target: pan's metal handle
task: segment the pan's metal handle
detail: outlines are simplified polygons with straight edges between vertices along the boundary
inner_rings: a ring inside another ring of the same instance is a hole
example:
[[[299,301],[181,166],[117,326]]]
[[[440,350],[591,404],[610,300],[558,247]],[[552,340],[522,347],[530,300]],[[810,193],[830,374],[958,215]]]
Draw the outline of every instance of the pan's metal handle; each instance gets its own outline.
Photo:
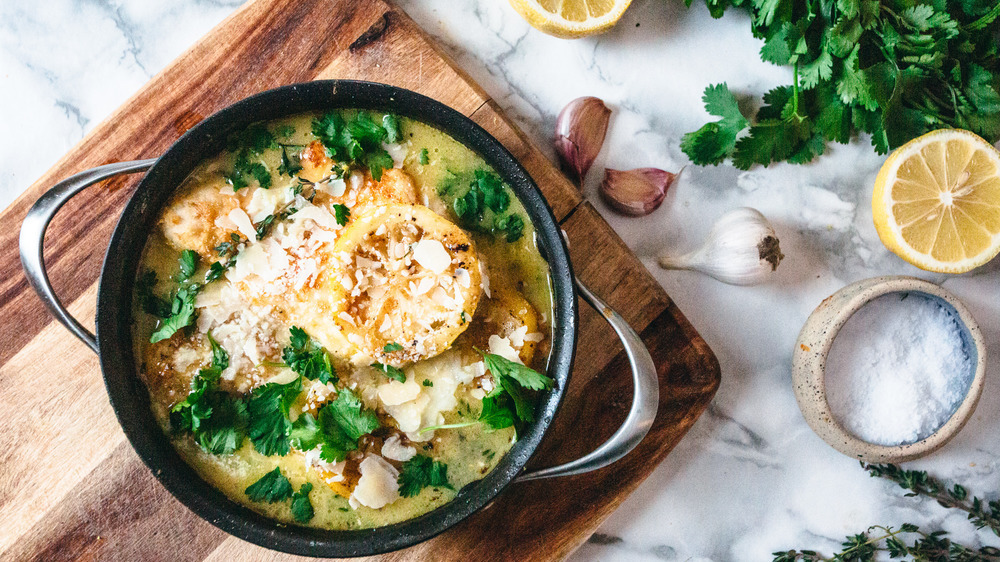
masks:
[[[119,174],[140,172],[150,168],[157,159],[148,159],[103,165],[76,174],[58,183],[38,199],[28,212],[22,224],[19,239],[19,249],[21,262],[29,283],[55,318],[97,354],[98,348],[96,337],[71,316],[55,294],[49,281],[43,257],[43,246],[45,234],[49,223],[60,208],[72,197],[88,186]]]
[[[634,389],[632,405],[625,421],[609,439],[589,454],[568,463],[521,474],[514,481],[521,482],[545,478],[579,474],[603,468],[622,458],[638,445],[650,429],[656,415],[659,401],[659,384],[655,365],[644,343],[622,316],[613,310],[593,293],[578,278],[574,281],[582,297],[607,320],[621,340],[632,370]]]

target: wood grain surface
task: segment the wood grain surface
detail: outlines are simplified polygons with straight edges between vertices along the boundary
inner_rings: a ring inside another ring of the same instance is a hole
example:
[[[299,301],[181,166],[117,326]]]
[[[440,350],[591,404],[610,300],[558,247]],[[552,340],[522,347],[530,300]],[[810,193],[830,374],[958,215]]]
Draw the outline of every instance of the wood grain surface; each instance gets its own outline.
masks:
[[[242,7],[167,68],[83,140],[0,215],[5,228],[0,233],[0,359],[0,560],[292,560],[284,555],[243,542],[199,519],[168,494],[131,450],[108,403],[96,357],[49,316],[22,276],[17,255],[17,228],[33,201],[61,178],[98,164],[159,156],[188,128],[208,115],[248,95],[285,84],[327,78],[368,79],[408,88],[436,99],[471,117],[505,144],[535,178],[568,235],[576,274],[640,331],[658,366],[662,401],[652,430],[632,454],[610,467],[584,475],[513,485],[489,506],[433,540],[381,558],[388,560],[540,560],[564,558],[586,540],[672,449],[707,406],[720,382],[715,356],[652,277],[573,185],[505,119],[498,107],[401,12],[379,0],[257,0]],[[530,466],[540,467],[572,459],[593,449],[613,432],[629,409],[632,387],[628,364],[610,328],[582,300],[576,365],[564,404]],[[92,187],[68,203],[52,223],[45,244],[50,275],[56,290],[77,317],[92,327],[98,274],[105,249],[117,217],[139,178],[127,175]]]

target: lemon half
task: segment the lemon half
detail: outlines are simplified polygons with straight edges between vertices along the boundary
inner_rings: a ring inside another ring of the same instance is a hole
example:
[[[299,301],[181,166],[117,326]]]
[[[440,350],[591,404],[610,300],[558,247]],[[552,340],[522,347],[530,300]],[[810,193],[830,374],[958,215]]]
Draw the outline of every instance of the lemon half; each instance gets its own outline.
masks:
[[[606,31],[616,23],[630,4],[631,0],[510,0],[511,6],[532,26],[548,34],[563,38],[577,38]]]
[[[951,273],[967,272],[988,262],[1000,252],[1000,153],[987,141],[967,130],[945,129],[928,133],[911,141],[894,151],[882,167],[875,182],[872,205],[874,223],[879,236],[887,248],[908,262],[924,270]]]

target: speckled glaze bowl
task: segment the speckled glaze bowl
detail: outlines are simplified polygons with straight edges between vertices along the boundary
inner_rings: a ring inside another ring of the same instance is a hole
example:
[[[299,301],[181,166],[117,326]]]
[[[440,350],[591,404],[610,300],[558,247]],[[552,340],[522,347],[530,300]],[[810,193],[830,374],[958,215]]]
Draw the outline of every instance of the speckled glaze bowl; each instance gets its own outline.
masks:
[[[976,321],[961,301],[937,285],[920,279],[904,276],[882,276],[863,280],[850,284],[824,300],[808,318],[799,335],[793,354],[792,379],[795,395],[804,418],[817,435],[837,450],[853,458],[872,463],[895,463],[908,461],[930,454],[943,446],[957,434],[969,419],[976,407],[983,388],[986,360],[984,339]],[[963,343],[970,353],[974,366],[974,375],[964,399],[946,422],[928,437],[912,443],[895,446],[876,445],[860,439],[849,432],[834,417],[826,397],[825,378],[826,359],[836,335],[853,314],[873,299],[890,293],[916,293],[937,301],[953,312],[959,321]]]

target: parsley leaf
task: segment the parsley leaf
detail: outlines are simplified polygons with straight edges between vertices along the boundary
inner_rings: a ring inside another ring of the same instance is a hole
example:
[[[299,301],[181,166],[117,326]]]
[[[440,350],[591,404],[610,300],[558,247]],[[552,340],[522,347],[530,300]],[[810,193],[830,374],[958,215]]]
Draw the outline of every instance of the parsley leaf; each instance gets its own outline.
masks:
[[[202,286],[194,284],[178,289],[172,300],[169,316],[162,321],[156,331],[151,335],[150,343],[155,343],[171,337],[179,330],[192,324],[196,318],[194,303],[196,297]]]
[[[389,143],[398,143],[402,137],[401,128],[399,120],[395,115],[387,114],[383,116],[382,125],[386,133],[385,141]]]
[[[228,353],[208,334],[208,338],[212,351],[212,362],[210,367],[201,369],[197,375],[192,379],[191,390],[185,400],[172,407],[170,417],[172,428],[178,432],[190,432],[203,449],[215,455],[231,454],[240,447],[244,439],[247,415],[245,403],[239,398],[217,388],[222,371],[228,367],[229,361]]]
[[[375,368],[383,372],[388,377],[399,382],[404,383],[406,382],[406,375],[401,369],[387,364],[379,363],[372,363],[371,367]]]
[[[317,380],[324,384],[339,381],[335,370],[331,364],[328,353],[319,343],[312,340],[301,328],[294,326],[290,330],[290,346],[283,349],[282,359],[292,370],[310,380]]]
[[[683,135],[680,148],[697,164],[704,165],[710,164],[715,165],[720,163],[734,150],[737,134],[749,124],[739,110],[735,96],[729,90],[727,84],[723,83],[707,87],[702,97],[706,109],[710,114],[722,118],[718,121],[706,124],[700,130]]]
[[[322,408],[319,413],[318,424],[318,434],[312,438],[319,439],[322,446],[320,458],[328,462],[338,462],[344,459],[347,453],[357,449],[357,443],[361,436],[375,431],[380,426],[377,417],[373,411],[364,409],[359,399],[347,388],[339,390],[335,400]]]
[[[313,488],[311,483],[307,482],[302,485],[298,491],[293,494],[290,508],[294,520],[300,523],[305,523],[311,520],[314,516],[314,509],[308,497]]]
[[[292,497],[293,491],[291,483],[280,471],[280,467],[275,467],[275,469],[265,474],[258,480],[245,489],[245,493],[250,500],[256,502],[263,502],[274,503],[282,501]]]
[[[403,463],[397,482],[399,486],[399,494],[403,497],[412,497],[418,495],[424,487],[433,487],[452,488],[447,479],[447,465],[439,461],[434,461],[430,456],[418,455]]]
[[[524,228],[524,222],[521,216],[516,214],[510,214],[500,218],[496,222],[496,228],[500,231],[504,233],[505,240],[509,243],[515,242],[522,237]]]
[[[428,165],[430,161],[429,158],[429,152],[427,148],[423,148],[419,154],[419,163],[422,165]]]
[[[499,177],[494,174],[481,170],[476,170],[475,175],[478,189],[482,191],[484,204],[495,213],[499,214],[505,211],[509,205],[510,198]]]
[[[350,216],[350,209],[346,205],[340,204],[334,204],[333,207],[336,222],[341,226],[345,226],[349,220]]]
[[[180,274],[179,276],[181,281],[189,279],[195,272],[197,268],[199,260],[199,257],[198,253],[192,250],[187,249],[182,251],[179,258]]]
[[[390,353],[404,350],[403,349],[403,346],[396,342],[389,342],[384,346],[383,351],[386,353]]]
[[[302,389],[301,378],[297,378],[288,384],[269,383],[255,389],[251,394],[247,407],[249,418],[248,434],[256,450],[266,456],[276,455],[284,456],[290,451],[290,433],[293,425],[289,419],[289,408]]]

